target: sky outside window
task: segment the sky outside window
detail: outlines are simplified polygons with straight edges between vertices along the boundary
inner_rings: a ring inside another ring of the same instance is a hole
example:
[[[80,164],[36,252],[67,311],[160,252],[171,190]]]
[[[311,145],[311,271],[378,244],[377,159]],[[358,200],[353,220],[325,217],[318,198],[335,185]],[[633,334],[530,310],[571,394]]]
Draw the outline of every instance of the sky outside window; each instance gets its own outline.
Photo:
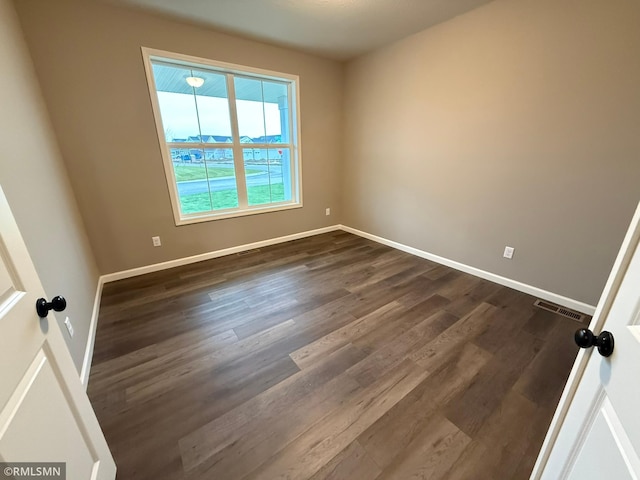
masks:
[[[173,139],[183,139],[200,134],[197,121],[199,115],[201,125],[206,126],[201,133],[207,135],[231,136],[228,108],[228,100],[224,98],[202,96],[198,96],[198,110],[196,115],[195,101],[193,95],[159,91],[158,95],[167,141],[173,141]],[[263,103],[245,100],[237,100],[237,106],[240,132],[252,138],[262,136],[266,125],[267,135],[281,135],[280,112],[277,103],[264,103],[264,120],[263,116]]]

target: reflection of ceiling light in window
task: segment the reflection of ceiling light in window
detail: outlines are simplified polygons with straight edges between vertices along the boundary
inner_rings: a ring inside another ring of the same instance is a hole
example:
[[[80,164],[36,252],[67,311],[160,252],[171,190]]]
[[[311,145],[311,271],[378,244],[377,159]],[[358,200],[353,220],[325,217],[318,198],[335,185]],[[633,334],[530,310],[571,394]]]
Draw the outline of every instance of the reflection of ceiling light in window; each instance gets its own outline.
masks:
[[[186,78],[186,82],[191,86],[195,88],[197,88],[201,87],[204,83],[204,78],[192,76]]]

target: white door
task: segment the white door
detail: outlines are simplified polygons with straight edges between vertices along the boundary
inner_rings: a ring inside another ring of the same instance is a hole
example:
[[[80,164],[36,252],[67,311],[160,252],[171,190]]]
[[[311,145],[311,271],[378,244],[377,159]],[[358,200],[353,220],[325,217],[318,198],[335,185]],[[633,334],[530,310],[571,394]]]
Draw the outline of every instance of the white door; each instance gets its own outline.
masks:
[[[640,205],[630,226],[589,328],[597,335],[604,330],[611,332],[614,338],[614,351],[610,357],[601,356],[596,347],[582,350],[578,355],[532,474],[531,479],[613,480],[640,479],[640,462],[638,456],[640,448]]]
[[[0,188],[0,462],[61,462],[66,464],[66,478],[70,480],[99,479],[115,479],[115,465],[87,396],[82,386],[59,328],[53,317],[40,319],[35,310],[36,299],[44,296],[44,291],[4,195]],[[0,478],[5,478],[2,468]]]

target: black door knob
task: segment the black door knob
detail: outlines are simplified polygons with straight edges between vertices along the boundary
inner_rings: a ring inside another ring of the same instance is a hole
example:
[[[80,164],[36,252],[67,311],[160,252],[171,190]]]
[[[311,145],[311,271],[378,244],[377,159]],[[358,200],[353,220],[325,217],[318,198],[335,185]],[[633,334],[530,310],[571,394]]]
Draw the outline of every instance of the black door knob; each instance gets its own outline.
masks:
[[[600,335],[596,336],[588,329],[583,328],[576,331],[574,337],[577,345],[582,348],[589,348],[595,346],[597,346],[599,353],[603,356],[608,357],[613,353],[614,347],[614,337],[610,332],[606,331],[601,332]]]
[[[47,302],[45,298],[39,298],[36,302],[36,309],[38,316],[42,318],[46,317],[49,311],[53,309],[55,311],[60,312],[66,309],[67,303],[64,297],[60,296],[55,296],[51,302]]]

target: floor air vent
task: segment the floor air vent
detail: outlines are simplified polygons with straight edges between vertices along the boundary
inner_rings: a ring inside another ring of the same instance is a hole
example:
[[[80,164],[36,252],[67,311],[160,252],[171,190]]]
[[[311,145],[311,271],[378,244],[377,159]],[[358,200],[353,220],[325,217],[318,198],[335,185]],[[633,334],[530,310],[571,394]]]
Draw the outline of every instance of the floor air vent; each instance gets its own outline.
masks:
[[[540,308],[563,316],[582,323],[586,317],[586,315],[566,308],[550,302],[538,299],[534,303],[534,305]]]

